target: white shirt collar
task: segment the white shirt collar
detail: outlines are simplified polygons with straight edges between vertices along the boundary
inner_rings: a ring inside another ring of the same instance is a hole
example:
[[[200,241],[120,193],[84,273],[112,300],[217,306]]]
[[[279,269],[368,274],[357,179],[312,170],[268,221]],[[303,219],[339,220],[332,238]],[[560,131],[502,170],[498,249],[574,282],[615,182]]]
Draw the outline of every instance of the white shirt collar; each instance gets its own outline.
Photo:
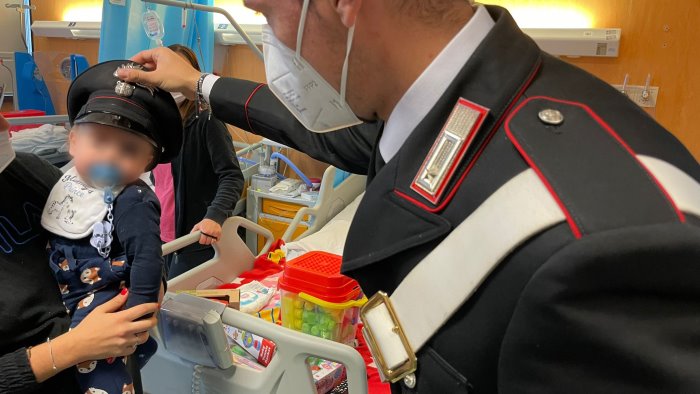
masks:
[[[392,159],[418,124],[428,113],[443,94],[495,24],[493,20],[484,6],[477,6],[475,14],[414,82],[401,98],[387,120],[383,133],[379,142],[379,149],[385,163]]]

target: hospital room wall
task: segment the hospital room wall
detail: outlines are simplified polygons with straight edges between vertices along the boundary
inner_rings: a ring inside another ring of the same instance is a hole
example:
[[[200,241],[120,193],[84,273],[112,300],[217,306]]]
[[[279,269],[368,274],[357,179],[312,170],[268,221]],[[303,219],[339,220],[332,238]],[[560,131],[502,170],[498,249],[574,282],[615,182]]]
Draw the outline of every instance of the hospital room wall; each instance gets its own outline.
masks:
[[[65,54],[78,53],[86,56],[90,64],[97,63],[99,44],[99,40],[79,40],[39,37],[34,37],[35,51],[39,52],[52,53],[51,62],[56,65]],[[225,62],[226,66],[224,70],[219,72],[223,75],[264,81],[264,70],[261,63],[244,47],[238,46],[228,49],[224,48],[224,54],[227,58]],[[68,2],[64,0],[32,0],[32,4],[37,6],[33,13],[33,20],[64,20],[64,15],[69,8],[78,9],[88,9],[92,7],[102,8],[102,0],[81,0]],[[291,150],[288,157],[309,177],[321,177],[327,165],[297,151]],[[253,142],[262,138],[233,127],[229,128],[234,139],[245,142]],[[59,85],[59,91],[51,97],[64,97],[67,92],[68,83]],[[57,110],[60,114],[66,112],[65,100],[55,100]],[[287,176],[295,177],[293,172],[283,167]],[[51,74],[55,74],[56,67],[51,69]]]
[[[57,113],[66,113],[66,100],[59,100],[55,97],[65,97],[70,83],[64,80],[59,74],[58,65],[63,58],[70,54],[80,54],[86,57],[90,65],[97,63],[99,44],[99,40],[79,40],[56,38],[39,37],[35,35],[33,39],[36,61],[42,72],[44,78],[62,82],[51,84],[50,92]],[[82,12],[92,12],[101,13],[102,0],[31,0],[31,4],[36,7],[32,12],[32,20],[53,21],[65,20],[66,17],[71,18],[65,13],[73,9],[78,9]]]
[[[652,76],[651,85],[660,87],[656,108],[646,110],[684,143],[699,161],[700,158],[700,74],[697,70],[700,63],[700,31],[697,26],[700,16],[700,0],[489,0],[481,0],[481,2],[501,5],[511,9],[517,19],[519,10],[555,7],[577,11],[590,19],[591,27],[610,28],[622,28],[620,56],[616,58],[602,58],[584,57],[576,59],[567,58],[563,60],[582,68],[611,84],[622,84],[626,73],[630,75],[629,85],[644,85],[648,74]],[[542,20],[546,27],[557,21]]]
[[[652,74],[652,85],[661,87],[656,108],[648,111],[663,125],[670,130],[688,146],[696,158],[700,159],[700,113],[697,109],[700,98],[700,74],[693,65],[700,64],[700,32],[694,24],[700,19],[700,1],[696,0],[581,0],[482,0],[482,2],[504,5],[514,11],[518,8],[535,10],[534,15],[542,17],[538,9],[560,8],[577,10],[590,17],[590,27],[620,27],[623,31],[619,58],[581,58],[564,60],[580,67],[613,84],[621,84],[626,73],[630,73],[630,84],[643,85],[647,74]],[[226,59],[222,75],[264,81],[264,70],[259,60],[244,46],[231,46],[223,49]],[[97,60],[98,40],[81,40],[43,39],[35,37],[36,50],[63,50],[82,53],[93,63]],[[57,0],[32,0],[37,7],[34,13],[34,20],[61,20],[64,9],[69,4],[76,3]],[[303,170],[319,176],[323,166],[310,159],[300,159]],[[240,132],[233,132],[234,139],[245,139]],[[93,4],[102,4],[97,0],[81,0]],[[541,20],[546,24],[551,24],[551,20]],[[249,136],[250,141],[259,137]]]
[[[99,41],[94,39],[84,40],[79,40],[56,38],[39,37],[33,35],[34,50],[38,52],[57,52],[81,54],[87,58],[90,64],[96,64],[98,56]],[[69,6],[75,9],[88,10],[92,7],[100,10],[102,6],[102,0],[79,0],[75,1],[55,0],[32,0],[31,4],[36,7],[32,12],[32,20],[57,21],[64,20],[64,15],[69,8]]]
[[[652,74],[651,85],[660,88],[656,107],[646,111],[685,143],[696,159],[700,160],[700,76],[696,66],[700,63],[700,30],[696,27],[700,17],[700,0],[579,0],[484,0],[480,2],[502,5],[517,12],[517,8],[536,11],[540,8],[557,8],[582,12],[590,21],[590,27],[622,28],[620,56],[616,58],[563,58],[563,60],[582,68],[611,84],[621,84],[626,74],[630,74],[629,85],[644,85],[647,75]],[[225,75],[264,81],[264,71],[258,59],[244,46],[231,46],[228,50]],[[553,21],[542,21],[546,26]]]

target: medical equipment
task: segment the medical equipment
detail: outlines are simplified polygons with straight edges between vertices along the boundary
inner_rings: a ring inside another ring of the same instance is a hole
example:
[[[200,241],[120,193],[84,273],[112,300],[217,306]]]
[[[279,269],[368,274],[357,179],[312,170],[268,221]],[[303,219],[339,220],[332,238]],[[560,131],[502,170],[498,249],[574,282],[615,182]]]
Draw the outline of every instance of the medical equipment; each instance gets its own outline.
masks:
[[[143,13],[142,22],[144,30],[149,39],[155,42],[157,46],[163,46],[162,38],[164,37],[164,27],[158,14],[153,10],[149,10]]]
[[[163,308],[168,307],[166,316],[161,315],[162,326],[153,335],[159,342],[159,349],[142,371],[145,392],[153,394],[189,392],[234,392],[291,394],[316,393],[306,361],[310,356],[337,362],[345,366],[350,394],[368,392],[365,364],[359,353],[351,347],[283,328],[247,314],[227,308],[220,304],[184,294],[174,295],[172,291],[211,288],[231,281],[241,273],[252,268],[254,257],[236,233],[240,227],[264,237],[270,246],[273,237],[270,231],[240,217],[232,217],[225,222],[222,231],[222,241],[214,245],[215,257],[202,265],[168,282],[168,292],[164,299]],[[275,354],[268,366],[262,370],[236,365],[227,368],[232,352],[229,347],[223,346],[225,337],[224,324],[266,338],[275,344]],[[163,246],[163,253],[168,254],[198,241],[199,233],[193,233]]]
[[[255,44],[245,32],[241,26],[236,22],[229,12],[222,8],[218,7],[206,6],[189,2],[185,2],[173,0],[141,0],[147,3],[151,3],[177,7],[185,9],[189,8],[190,9],[201,11],[221,14],[227,19],[248,45],[253,52],[262,60],[264,57],[263,53],[259,50]]]
[[[281,153],[279,152],[275,152],[270,155],[270,160],[279,159],[286,163],[299,177],[307,186],[309,189],[313,189],[313,185],[311,181],[292,161]]]
[[[330,165],[324,172],[319,192],[315,200],[301,197],[289,197],[267,192],[249,189],[246,205],[246,218],[271,230],[276,238],[282,238],[287,241],[310,234],[320,228],[329,220],[351,202],[365,189],[366,177],[353,174],[343,179],[336,185],[334,184],[337,174],[343,172]],[[262,250],[262,239],[254,234],[247,234],[246,239],[248,245],[251,250],[258,252]]]
[[[267,192],[278,183],[278,179],[274,171],[268,174],[259,172],[253,175],[251,179],[251,188],[258,191],[262,191]],[[264,167],[260,166],[258,171],[262,171]]]
[[[282,237],[286,242],[297,239],[301,239],[308,235],[312,234],[321,228],[330,220],[355,200],[357,196],[364,192],[366,181],[366,176],[351,174],[343,179],[337,185],[334,181],[337,177],[338,173],[343,172],[330,165],[324,172],[317,198],[313,203],[302,208],[296,213]],[[308,226],[303,232],[299,232],[299,229],[305,227],[303,222],[309,222]]]

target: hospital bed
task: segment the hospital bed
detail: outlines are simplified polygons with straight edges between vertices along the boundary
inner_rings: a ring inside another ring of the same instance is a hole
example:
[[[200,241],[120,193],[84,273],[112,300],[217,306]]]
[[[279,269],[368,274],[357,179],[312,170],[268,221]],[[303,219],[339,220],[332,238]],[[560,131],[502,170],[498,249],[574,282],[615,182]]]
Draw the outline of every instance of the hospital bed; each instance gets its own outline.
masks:
[[[213,259],[190,271],[169,281],[167,293],[163,301],[158,329],[153,335],[159,343],[159,350],[142,371],[144,391],[152,394],[169,393],[286,393],[293,394],[316,393],[306,361],[311,356],[344,364],[347,376],[349,394],[368,392],[365,362],[358,352],[351,347],[291,330],[224,306],[215,302],[182,294],[175,294],[179,290],[214,288],[221,284],[230,282],[243,272],[252,268],[255,257],[237,234],[240,227],[261,235],[266,239],[265,251],[273,241],[270,231],[241,217],[232,217],[224,223],[221,240],[214,247],[216,253]],[[276,344],[276,352],[270,364],[262,370],[255,370],[242,365],[233,365],[224,332],[224,325],[233,326],[271,340]],[[194,233],[163,245],[163,253],[168,254],[198,241],[200,234]]]
[[[324,172],[322,179],[317,202],[313,207],[303,207],[296,214],[283,236],[282,239],[287,242],[294,240],[293,235],[298,227],[305,219],[309,224],[307,229],[295,239],[301,239],[316,232],[324,226],[334,217],[349,204],[355,200],[357,196],[364,192],[366,181],[366,176],[362,176],[355,174],[350,174],[347,178],[336,181],[339,170],[333,166],[329,166]]]
[[[223,369],[210,362],[208,368],[197,364],[186,348],[179,355],[175,354],[159,335],[160,349],[143,371],[144,390],[151,394],[166,393],[316,393],[305,360],[311,356],[342,363],[347,371],[349,393],[363,393],[367,392],[366,367],[358,352],[347,346],[296,332],[243,313],[216,305],[208,306],[196,305],[200,308],[216,307],[224,311],[210,317],[215,321],[249,331],[273,341],[281,351],[264,371],[255,371],[241,365]],[[366,177],[351,175],[339,183],[334,182],[336,171],[334,167],[329,167],[324,173],[317,206],[298,212],[291,226],[297,226],[307,214],[314,216],[313,223],[306,232],[296,239],[287,243],[288,260],[313,250],[341,254],[352,218],[362,198]],[[262,250],[267,250],[273,239],[270,231],[250,221],[238,217],[227,220],[223,229],[222,241],[215,245],[216,255],[212,260],[168,282],[168,293],[165,300],[172,299],[178,290],[213,288],[224,283],[229,283],[241,273],[252,267],[254,257],[238,234],[239,227],[263,236],[267,242]],[[198,241],[196,233],[164,245],[163,254],[168,254]]]
[[[6,118],[12,127],[31,125],[31,127],[12,132],[12,145],[16,152],[21,152],[32,153],[55,165],[60,166],[70,161],[70,156],[68,150],[68,130],[67,126],[68,120],[68,115],[51,115],[47,116],[34,116]]]

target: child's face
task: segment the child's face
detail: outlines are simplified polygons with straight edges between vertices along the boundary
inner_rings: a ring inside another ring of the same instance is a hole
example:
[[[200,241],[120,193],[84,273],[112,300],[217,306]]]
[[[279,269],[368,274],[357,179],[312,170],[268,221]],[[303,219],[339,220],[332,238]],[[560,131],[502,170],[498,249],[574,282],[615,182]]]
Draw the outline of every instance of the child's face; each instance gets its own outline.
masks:
[[[74,126],[69,135],[69,152],[73,158],[76,169],[83,176],[87,175],[91,166],[95,164],[110,164],[116,166],[120,171],[124,185],[130,183],[138,179],[154,159],[154,146],[143,137],[118,128],[94,123],[85,123]]]

